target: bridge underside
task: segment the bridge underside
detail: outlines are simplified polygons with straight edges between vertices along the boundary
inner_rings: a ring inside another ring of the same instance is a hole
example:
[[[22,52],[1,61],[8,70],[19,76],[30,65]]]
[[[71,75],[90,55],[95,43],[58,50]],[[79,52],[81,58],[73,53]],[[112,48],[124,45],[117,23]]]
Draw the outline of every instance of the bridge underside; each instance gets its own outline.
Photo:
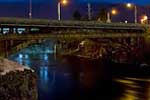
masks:
[[[131,24],[125,24],[115,23],[109,24],[105,23],[93,22],[85,22],[61,21],[48,21],[50,20],[42,21],[42,22],[37,20],[33,21],[27,20],[16,21],[18,20],[12,21],[10,19],[8,23],[7,21],[9,20],[0,20],[1,23],[0,28],[0,42],[1,49],[0,47],[0,52],[5,52],[4,56],[5,55],[6,56],[9,54],[4,51],[11,51],[13,47],[14,48],[21,43],[27,42],[29,44],[27,41],[29,41],[36,40],[34,41],[41,40],[47,40],[64,41],[70,41],[76,40],[80,41],[86,39],[100,39],[102,40],[106,38],[111,40],[112,39],[116,39],[112,41],[116,41],[122,39],[120,40],[126,41],[126,39],[133,39],[137,41],[137,44],[141,44],[138,42],[143,39],[145,36],[146,31],[147,33],[146,27],[142,26],[143,25]],[[120,44],[124,44],[123,42],[119,42]],[[27,45],[25,44],[24,44],[25,46]],[[21,42],[16,42],[19,41]]]
[[[46,40],[50,40],[58,42],[63,44],[64,40],[67,44],[64,45],[72,45],[72,42],[76,42],[78,43],[85,39],[98,40],[98,44],[106,45],[110,45],[115,46],[116,44],[123,45],[136,45],[136,47],[140,48],[144,48],[144,36],[142,35],[132,33],[132,35],[130,34],[120,34],[122,33],[108,34],[103,33],[101,34],[96,34],[92,33],[94,34],[24,34],[20,35],[16,34],[12,34],[0,36],[0,43],[1,47],[0,52],[1,50],[1,56],[7,57],[7,56],[20,50],[23,48],[27,47],[27,46],[32,44],[34,43],[38,43],[38,41]]]
[[[66,40],[66,39],[70,40],[71,39],[79,39],[94,38],[102,38],[100,39],[105,38],[131,38],[142,37],[146,36],[144,34],[130,33],[84,33],[86,32],[78,33],[73,33],[69,32],[71,33],[49,33],[33,34],[12,34],[4,35],[0,35],[0,40],[32,40],[47,39],[62,40],[62,39]]]

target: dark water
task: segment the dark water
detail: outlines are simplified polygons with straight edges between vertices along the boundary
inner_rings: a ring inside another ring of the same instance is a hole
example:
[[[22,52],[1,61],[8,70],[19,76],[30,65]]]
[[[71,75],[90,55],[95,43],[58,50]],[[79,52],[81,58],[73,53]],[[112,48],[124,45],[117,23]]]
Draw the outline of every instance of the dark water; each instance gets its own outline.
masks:
[[[115,76],[110,65],[106,62],[94,60],[85,59],[81,58],[79,59],[75,57],[66,57],[56,58],[53,53],[47,52],[49,53],[28,53],[24,51],[22,51],[10,56],[10,60],[11,59],[18,62],[18,63],[26,65],[30,67],[36,71],[38,76],[38,86],[39,100],[80,100],[78,99],[87,100],[150,100],[150,80],[148,76],[144,77],[123,75],[119,75]]]

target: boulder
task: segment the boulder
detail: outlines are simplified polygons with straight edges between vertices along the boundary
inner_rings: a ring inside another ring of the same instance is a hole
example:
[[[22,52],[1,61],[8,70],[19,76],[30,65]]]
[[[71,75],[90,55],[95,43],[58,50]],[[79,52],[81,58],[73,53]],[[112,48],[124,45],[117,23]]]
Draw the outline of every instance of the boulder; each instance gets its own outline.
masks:
[[[37,100],[38,95],[37,88],[37,77],[34,71],[31,69],[12,61],[8,60],[9,59],[0,58],[0,100]]]

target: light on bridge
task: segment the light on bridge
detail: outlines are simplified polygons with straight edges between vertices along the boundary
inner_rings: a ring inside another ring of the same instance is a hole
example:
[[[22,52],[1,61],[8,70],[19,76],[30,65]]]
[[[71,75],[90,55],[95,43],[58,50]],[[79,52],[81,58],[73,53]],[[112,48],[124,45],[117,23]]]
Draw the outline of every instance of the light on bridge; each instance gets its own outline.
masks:
[[[134,8],[134,22],[137,23],[137,6],[136,5],[131,3],[127,3],[126,6],[128,8]]]
[[[144,20],[148,20],[148,18],[146,15],[144,16],[143,17]]]
[[[147,24],[148,22],[148,16],[147,15],[143,15],[141,19],[141,24]]]
[[[58,11],[57,10],[58,14],[58,20],[61,20],[61,5],[67,5],[68,4],[68,0],[60,0],[58,3],[57,7]]]

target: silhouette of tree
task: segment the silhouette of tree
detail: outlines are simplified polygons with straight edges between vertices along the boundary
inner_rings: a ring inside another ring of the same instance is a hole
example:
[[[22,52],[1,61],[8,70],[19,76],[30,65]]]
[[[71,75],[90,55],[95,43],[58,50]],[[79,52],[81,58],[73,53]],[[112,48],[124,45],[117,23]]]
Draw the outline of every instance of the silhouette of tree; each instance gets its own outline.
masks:
[[[75,10],[74,14],[73,12],[73,19],[76,20],[81,20],[81,15],[79,11],[78,10]]]
[[[98,14],[97,19],[98,20],[104,22],[106,22],[107,18],[107,9],[103,8],[101,9],[100,10]]]

